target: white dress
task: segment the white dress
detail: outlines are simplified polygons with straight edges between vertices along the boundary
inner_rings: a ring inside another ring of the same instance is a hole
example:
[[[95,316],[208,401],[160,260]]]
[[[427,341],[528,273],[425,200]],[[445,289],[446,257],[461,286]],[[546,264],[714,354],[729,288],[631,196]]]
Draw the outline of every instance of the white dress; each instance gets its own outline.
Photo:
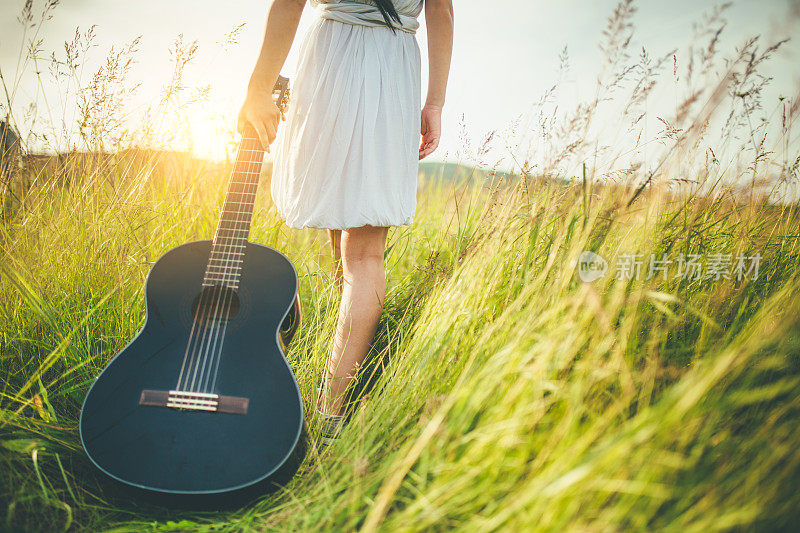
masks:
[[[420,132],[420,53],[415,34],[423,0],[393,0],[402,23],[393,22],[396,32],[386,27],[378,9],[367,0],[311,0],[318,17],[311,26],[301,46],[296,78],[292,83],[290,107],[273,146],[274,159],[270,194],[289,227],[343,229],[363,226],[397,226],[411,223],[415,212]]]

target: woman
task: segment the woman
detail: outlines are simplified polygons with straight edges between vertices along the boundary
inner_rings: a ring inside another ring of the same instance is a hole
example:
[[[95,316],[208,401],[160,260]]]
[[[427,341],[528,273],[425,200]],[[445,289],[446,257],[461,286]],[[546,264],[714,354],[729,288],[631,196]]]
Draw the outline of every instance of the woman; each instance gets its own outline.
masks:
[[[385,294],[384,248],[389,227],[411,223],[415,210],[418,161],[433,152],[439,143],[441,118],[452,48],[453,16],[451,0],[424,0],[429,48],[429,83],[425,105],[420,111],[420,54],[415,35],[423,0],[311,0],[319,15],[303,41],[287,119],[275,149],[271,193],[278,210],[291,228],[324,228],[328,231],[337,285],[342,294],[336,330],[317,407],[323,417],[323,440],[334,438],[342,426],[345,392],[362,364],[377,327]],[[305,0],[275,0],[269,11],[264,40],[239,118],[239,129],[251,123],[265,147],[275,139],[280,114],[271,97],[272,88],[292,44]]]

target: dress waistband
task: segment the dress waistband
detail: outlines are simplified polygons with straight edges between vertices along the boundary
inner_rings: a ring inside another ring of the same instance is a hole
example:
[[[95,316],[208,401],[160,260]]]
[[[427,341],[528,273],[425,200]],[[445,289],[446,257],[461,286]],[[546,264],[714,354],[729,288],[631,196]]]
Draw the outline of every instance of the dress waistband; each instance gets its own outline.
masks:
[[[348,24],[375,27],[381,26],[388,27],[379,9],[372,5],[356,1],[340,0],[339,2],[323,3],[318,3],[317,8],[320,18],[338,21]],[[420,24],[416,17],[404,14],[398,13],[400,20],[399,22],[392,19],[392,23],[395,28],[414,35]]]

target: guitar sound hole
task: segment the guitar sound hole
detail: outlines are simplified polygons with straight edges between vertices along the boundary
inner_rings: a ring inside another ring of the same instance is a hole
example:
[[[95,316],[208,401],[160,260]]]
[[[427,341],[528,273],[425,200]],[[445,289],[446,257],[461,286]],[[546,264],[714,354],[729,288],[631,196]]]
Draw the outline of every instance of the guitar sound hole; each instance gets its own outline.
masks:
[[[194,300],[191,309],[191,315],[193,319],[208,326],[223,324],[237,316],[240,308],[240,302],[236,291],[228,287],[217,285],[210,287],[205,287]]]

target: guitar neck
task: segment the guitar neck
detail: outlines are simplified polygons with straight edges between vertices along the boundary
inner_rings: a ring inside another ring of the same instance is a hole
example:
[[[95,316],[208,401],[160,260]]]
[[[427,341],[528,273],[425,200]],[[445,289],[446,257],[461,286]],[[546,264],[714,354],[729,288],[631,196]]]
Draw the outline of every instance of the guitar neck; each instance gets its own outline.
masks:
[[[244,134],[239,146],[218,225],[213,239],[211,251],[203,282],[203,286],[224,285],[234,289],[238,288],[241,267],[248,238],[264,155],[264,150],[254,131],[249,128]]]

